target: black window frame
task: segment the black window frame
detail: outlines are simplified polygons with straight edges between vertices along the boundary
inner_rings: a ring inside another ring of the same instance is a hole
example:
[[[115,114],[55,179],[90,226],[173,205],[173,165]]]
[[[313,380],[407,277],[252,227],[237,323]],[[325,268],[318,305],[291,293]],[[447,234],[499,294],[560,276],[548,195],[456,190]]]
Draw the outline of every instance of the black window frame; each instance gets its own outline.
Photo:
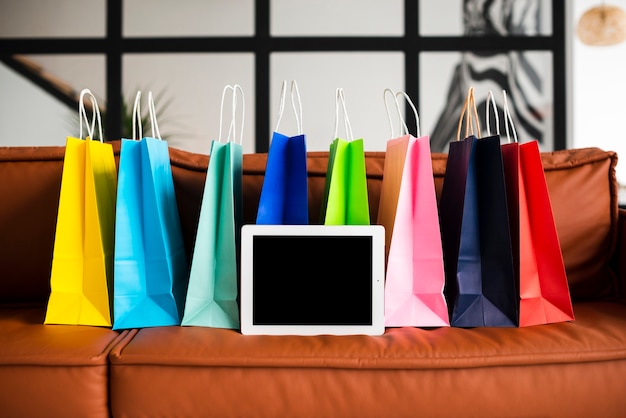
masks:
[[[420,73],[420,52],[481,51],[504,52],[515,50],[524,51],[546,51],[552,53],[553,99],[553,147],[556,151],[567,147],[566,104],[566,71],[565,0],[552,0],[552,33],[548,36],[508,36],[504,37],[420,36],[418,13],[420,0],[404,0],[404,34],[400,36],[352,36],[330,37],[272,36],[270,32],[270,0],[254,0],[254,36],[167,37],[123,37],[123,0],[106,0],[106,32],[103,38],[23,38],[0,39],[0,60],[19,71],[20,67],[11,56],[15,54],[103,54],[106,58],[106,87],[107,119],[105,129],[109,138],[120,138],[122,122],[122,56],[128,53],[187,53],[244,52],[253,54],[255,64],[255,152],[267,152],[269,145],[270,119],[270,55],[275,52],[338,52],[342,51],[375,52],[402,52],[404,56],[405,90],[410,97],[415,98],[419,108]],[[31,80],[73,108],[77,104],[32,76]]]

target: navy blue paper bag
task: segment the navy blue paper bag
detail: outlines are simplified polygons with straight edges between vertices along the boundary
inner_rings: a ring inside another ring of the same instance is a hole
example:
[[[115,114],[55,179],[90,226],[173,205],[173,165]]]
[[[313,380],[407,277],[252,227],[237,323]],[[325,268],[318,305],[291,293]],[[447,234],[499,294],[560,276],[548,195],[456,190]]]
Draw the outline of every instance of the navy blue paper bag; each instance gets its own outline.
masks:
[[[508,224],[508,212],[500,140],[498,135],[480,139],[472,135],[463,140],[451,143],[440,201],[440,216],[446,275],[445,293],[450,311],[451,326],[464,327],[496,326],[501,327],[513,327],[518,325],[518,302],[510,235]],[[473,103],[473,89],[470,89],[466,103],[468,112]],[[478,135],[480,134],[476,119]]]
[[[305,136],[302,132],[302,126],[301,105],[299,113],[296,109],[294,98],[297,97],[299,104],[300,101],[296,83],[292,80],[291,89],[291,97],[298,127],[298,135],[290,137],[277,132],[284,108],[286,84],[284,81],[281,94],[280,116],[270,144],[267,161],[266,170],[258,207],[256,223],[261,224],[291,225],[308,224],[308,195],[307,156]]]

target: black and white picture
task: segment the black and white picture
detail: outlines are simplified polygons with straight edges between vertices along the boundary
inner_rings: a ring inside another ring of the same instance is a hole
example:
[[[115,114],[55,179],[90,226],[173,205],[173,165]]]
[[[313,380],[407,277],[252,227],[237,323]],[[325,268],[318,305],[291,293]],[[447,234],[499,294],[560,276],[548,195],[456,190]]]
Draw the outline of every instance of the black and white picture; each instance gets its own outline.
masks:
[[[446,152],[449,142],[457,139],[457,125],[468,88],[474,87],[481,126],[485,129],[485,105],[488,92],[492,91],[496,98],[502,134],[504,131],[504,119],[502,115],[502,90],[506,91],[510,109],[520,142],[537,139],[542,149],[553,150],[552,85],[552,54],[548,51],[514,51],[500,52],[482,51],[442,53],[424,51],[420,56],[422,74],[420,88],[421,101],[424,115],[424,124],[428,126],[432,150],[436,152]],[[549,17],[539,0],[457,0],[458,7],[462,7],[462,24],[464,36],[472,37],[493,36],[537,36],[545,32],[545,20]],[[448,76],[442,84],[433,81],[442,78],[441,74],[446,72],[447,66]],[[441,97],[439,104],[432,98]],[[496,128],[493,124],[490,131],[495,132]]]

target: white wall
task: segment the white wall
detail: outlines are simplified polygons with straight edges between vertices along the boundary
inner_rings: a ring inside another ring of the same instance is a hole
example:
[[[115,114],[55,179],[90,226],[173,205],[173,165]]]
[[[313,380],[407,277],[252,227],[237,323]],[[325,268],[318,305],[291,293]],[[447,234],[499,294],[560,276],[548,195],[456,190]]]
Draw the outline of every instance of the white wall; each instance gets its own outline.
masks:
[[[597,47],[586,46],[575,35],[571,41],[571,90],[570,97],[572,101],[571,118],[572,147],[599,147],[606,150],[613,150],[624,156],[623,161],[618,163],[617,173],[619,184],[626,184],[626,131],[625,127],[626,115],[626,71],[626,42],[615,46]],[[571,2],[567,2],[571,10],[572,31],[583,13],[590,8],[601,4],[596,0],[578,0]],[[626,0],[614,0],[609,3],[626,10]]]
[[[67,135],[77,136],[80,134],[73,127],[73,114],[65,105],[35,86],[0,63],[0,146],[19,145],[36,145],[43,146],[64,145]]]

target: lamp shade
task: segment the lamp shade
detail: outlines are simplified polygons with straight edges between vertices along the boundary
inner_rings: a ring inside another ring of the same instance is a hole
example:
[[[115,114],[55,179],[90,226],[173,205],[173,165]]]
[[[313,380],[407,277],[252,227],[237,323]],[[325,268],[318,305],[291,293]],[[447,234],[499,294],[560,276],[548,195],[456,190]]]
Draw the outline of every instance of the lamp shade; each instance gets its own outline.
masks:
[[[602,5],[591,8],[582,15],[577,26],[577,33],[579,38],[584,44],[592,46],[606,46],[618,44],[626,40],[626,14],[621,8],[614,6]]]

